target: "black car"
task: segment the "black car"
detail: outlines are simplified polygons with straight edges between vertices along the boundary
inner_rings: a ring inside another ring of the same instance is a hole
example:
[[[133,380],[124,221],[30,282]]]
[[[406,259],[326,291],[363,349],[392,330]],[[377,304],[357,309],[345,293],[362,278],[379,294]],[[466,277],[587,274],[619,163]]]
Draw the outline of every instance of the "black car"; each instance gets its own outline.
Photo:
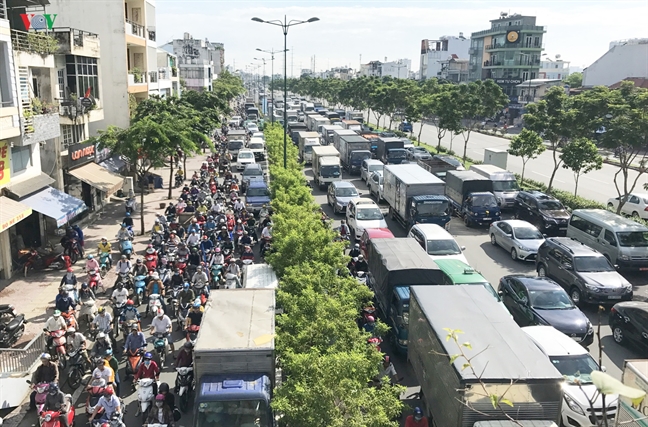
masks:
[[[613,339],[620,344],[634,344],[644,352],[648,352],[648,302],[632,301],[618,303],[613,306],[609,313],[609,324],[611,328]]]
[[[513,210],[516,218],[525,220],[536,226],[543,234],[555,236],[565,236],[568,222],[570,214],[561,202],[555,198],[539,191],[520,191],[516,197]]]
[[[585,314],[577,307],[573,303],[568,295],[562,287],[551,279],[540,277],[517,275],[511,275],[501,278],[498,290],[504,304],[520,327],[536,325],[551,325],[585,347],[589,346],[593,341],[594,333],[591,323]]]

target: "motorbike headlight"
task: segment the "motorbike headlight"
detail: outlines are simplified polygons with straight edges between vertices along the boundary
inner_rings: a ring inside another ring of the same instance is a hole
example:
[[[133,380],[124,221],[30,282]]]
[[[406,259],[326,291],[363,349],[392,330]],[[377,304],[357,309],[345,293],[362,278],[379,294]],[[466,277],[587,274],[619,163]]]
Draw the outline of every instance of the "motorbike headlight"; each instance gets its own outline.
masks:
[[[592,324],[588,322],[588,326],[587,335],[593,334],[594,332],[594,330]]]
[[[566,394],[564,394],[564,398],[569,408],[576,413],[580,415],[585,415],[585,413],[578,403]]]
[[[44,418],[44,419],[46,422],[50,422],[52,418],[52,415],[50,414],[46,414]]]

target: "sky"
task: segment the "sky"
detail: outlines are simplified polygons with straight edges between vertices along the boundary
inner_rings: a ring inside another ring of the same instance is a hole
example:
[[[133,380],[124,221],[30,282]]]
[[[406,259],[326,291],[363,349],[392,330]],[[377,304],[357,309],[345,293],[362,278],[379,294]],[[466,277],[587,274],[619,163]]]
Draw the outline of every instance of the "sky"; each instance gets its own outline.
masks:
[[[284,39],[281,28],[251,21],[252,16],[266,20],[283,20],[285,14],[289,20],[305,20],[317,16],[321,21],[290,27],[286,43],[289,50],[287,62],[287,75],[299,76],[302,68],[311,68],[315,56],[315,72],[345,65],[358,70],[360,64],[374,60],[389,61],[405,58],[412,60],[412,71],[418,71],[420,61],[420,43],[422,39],[437,39],[443,35],[456,36],[461,32],[468,38],[471,33],[491,28],[489,20],[498,18],[501,12],[537,16],[536,25],[545,26],[544,51],[550,59],[557,54],[574,67],[585,68],[608,51],[609,41],[633,38],[648,38],[648,0],[615,1],[563,0],[520,0],[513,2],[491,1],[447,1],[317,0],[288,1],[156,0],[156,15],[159,44],[181,37],[186,31],[196,38],[206,38],[213,42],[225,43],[225,64],[246,71],[260,65],[257,72],[263,72],[262,62],[253,58],[267,58],[265,74],[271,73],[270,55],[255,50],[282,50]],[[274,62],[275,74],[280,74],[283,63],[282,54],[277,54]]]

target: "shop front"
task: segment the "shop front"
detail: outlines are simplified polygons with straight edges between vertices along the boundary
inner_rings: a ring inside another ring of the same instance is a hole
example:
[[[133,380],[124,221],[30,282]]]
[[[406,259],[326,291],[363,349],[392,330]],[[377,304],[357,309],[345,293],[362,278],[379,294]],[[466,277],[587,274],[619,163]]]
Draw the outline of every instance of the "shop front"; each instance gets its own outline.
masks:
[[[22,242],[22,237],[17,230],[20,223],[28,218],[32,215],[32,210],[29,206],[6,197],[2,196],[0,199],[0,279],[9,279],[12,275],[12,256],[16,256],[18,248],[24,247],[24,242]]]

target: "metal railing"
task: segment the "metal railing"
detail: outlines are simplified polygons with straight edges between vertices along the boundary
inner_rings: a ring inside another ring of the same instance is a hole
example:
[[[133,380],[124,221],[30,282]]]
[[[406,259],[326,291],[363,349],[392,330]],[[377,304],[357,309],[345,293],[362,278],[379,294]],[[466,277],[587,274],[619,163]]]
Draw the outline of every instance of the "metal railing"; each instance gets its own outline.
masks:
[[[22,349],[15,349],[11,348],[7,349],[0,349],[0,374],[16,374],[28,372],[35,362],[38,361],[46,346],[46,342],[47,336],[43,333],[41,333],[33,339]]]
[[[147,74],[149,74],[149,83],[156,83],[158,80],[158,72],[154,71],[151,71]]]
[[[135,35],[142,38],[145,38],[145,31],[144,27],[140,24],[126,19],[126,23],[130,26],[131,30],[131,34]]]
[[[504,33],[511,30],[520,30],[534,32],[546,32],[546,27],[542,26],[522,25],[516,26],[507,26],[493,27],[489,29],[473,33],[471,35],[472,38],[480,37],[488,35],[495,34]]]
[[[6,0],[0,0],[0,19],[8,19],[8,17],[6,5]]]
[[[45,33],[37,32],[33,31],[27,32],[11,29],[11,36],[12,46],[14,50],[19,51],[33,53],[43,55],[51,55],[58,51],[59,47],[58,41],[53,37]]]

